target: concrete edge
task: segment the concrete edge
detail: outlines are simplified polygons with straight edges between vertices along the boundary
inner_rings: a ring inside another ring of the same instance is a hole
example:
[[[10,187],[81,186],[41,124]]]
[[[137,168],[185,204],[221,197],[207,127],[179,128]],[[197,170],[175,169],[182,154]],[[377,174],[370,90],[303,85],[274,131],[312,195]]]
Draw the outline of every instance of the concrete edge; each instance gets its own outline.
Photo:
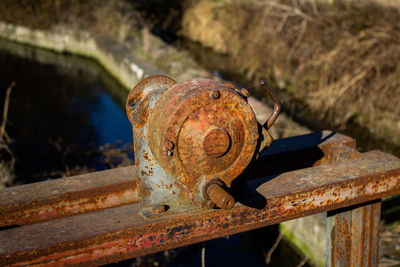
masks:
[[[87,31],[68,29],[64,26],[57,26],[49,30],[41,30],[31,29],[27,27],[6,23],[0,21],[0,38],[61,53],[69,53],[94,59],[112,76],[117,80],[128,90],[141,79],[147,76],[155,74],[165,74],[165,72],[150,64],[146,63],[134,58],[130,51],[107,36]]]

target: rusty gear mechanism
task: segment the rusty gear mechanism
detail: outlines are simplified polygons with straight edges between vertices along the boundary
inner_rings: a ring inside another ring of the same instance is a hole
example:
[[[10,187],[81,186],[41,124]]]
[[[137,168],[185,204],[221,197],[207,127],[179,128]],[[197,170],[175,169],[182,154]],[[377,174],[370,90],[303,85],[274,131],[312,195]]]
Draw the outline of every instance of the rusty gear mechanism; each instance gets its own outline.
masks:
[[[258,123],[252,109],[246,100],[250,93],[245,89],[240,90],[228,82],[218,82],[206,79],[194,79],[178,83],[167,76],[155,75],[141,80],[129,93],[126,104],[127,115],[133,127],[135,159],[137,174],[141,212],[146,217],[158,215],[154,210],[163,210],[182,211],[197,207],[211,208],[215,206],[225,209],[231,209],[236,201],[229,192],[233,180],[237,178],[257,155],[274,141],[267,130],[277,118],[281,107],[280,100],[263,79],[260,83],[275,103],[274,111],[264,125]]]

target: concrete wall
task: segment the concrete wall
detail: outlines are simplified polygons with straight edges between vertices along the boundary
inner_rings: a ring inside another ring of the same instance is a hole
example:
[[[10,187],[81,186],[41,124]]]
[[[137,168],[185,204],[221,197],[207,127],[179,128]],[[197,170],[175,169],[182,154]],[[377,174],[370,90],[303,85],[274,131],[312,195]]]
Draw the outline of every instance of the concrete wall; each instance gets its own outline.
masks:
[[[56,27],[51,30],[47,31],[30,29],[26,27],[0,22],[0,37],[8,40],[51,50],[62,53],[69,53],[91,58],[95,59],[103,67],[125,87],[129,89],[141,79],[146,76],[156,74],[166,74],[156,67],[145,62],[142,62],[134,58],[132,54],[110,38],[106,36],[90,32],[70,29],[62,26]]]
[[[325,213],[320,213],[318,214],[309,216],[293,220],[288,221],[280,224],[280,229],[286,238],[292,243],[313,262],[316,266],[325,266],[327,237],[326,222],[327,217]]]

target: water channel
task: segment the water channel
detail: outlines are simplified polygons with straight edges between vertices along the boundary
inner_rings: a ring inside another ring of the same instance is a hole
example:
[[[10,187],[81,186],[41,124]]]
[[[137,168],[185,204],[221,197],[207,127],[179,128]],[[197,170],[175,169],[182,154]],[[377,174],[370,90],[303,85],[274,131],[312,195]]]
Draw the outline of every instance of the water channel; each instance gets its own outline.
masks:
[[[6,89],[13,80],[16,84],[11,93],[6,131],[13,141],[10,145],[16,159],[15,169],[17,182],[22,183],[34,182],[48,178],[56,178],[69,173],[71,169],[77,168],[93,170],[98,170],[107,168],[102,159],[101,151],[104,146],[112,145],[119,148],[131,147],[132,141],[132,133],[130,124],[124,112],[124,103],[127,92],[101,68],[94,62],[70,55],[62,55],[21,45],[0,40],[0,99],[4,99]]]

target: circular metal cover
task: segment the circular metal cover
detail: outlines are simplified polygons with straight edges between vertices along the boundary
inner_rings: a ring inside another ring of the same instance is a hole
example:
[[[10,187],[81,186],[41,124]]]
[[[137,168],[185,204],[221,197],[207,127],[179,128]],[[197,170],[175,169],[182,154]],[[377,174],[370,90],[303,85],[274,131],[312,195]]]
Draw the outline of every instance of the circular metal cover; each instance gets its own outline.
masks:
[[[208,180],[217,178],[222,180],[229,188],[231,183],[249,164],[256,150],[258,138],[258,124],[254,114],[246,99],[234,88],[229,84],[202,79],[204,80],[191,80],[175,84],[164,92],[154,107],[153,112],[149,120],[148,138],[150,147],[157,160],[165,169],[170,171],[182,182],[191,188],[202,178]]]

